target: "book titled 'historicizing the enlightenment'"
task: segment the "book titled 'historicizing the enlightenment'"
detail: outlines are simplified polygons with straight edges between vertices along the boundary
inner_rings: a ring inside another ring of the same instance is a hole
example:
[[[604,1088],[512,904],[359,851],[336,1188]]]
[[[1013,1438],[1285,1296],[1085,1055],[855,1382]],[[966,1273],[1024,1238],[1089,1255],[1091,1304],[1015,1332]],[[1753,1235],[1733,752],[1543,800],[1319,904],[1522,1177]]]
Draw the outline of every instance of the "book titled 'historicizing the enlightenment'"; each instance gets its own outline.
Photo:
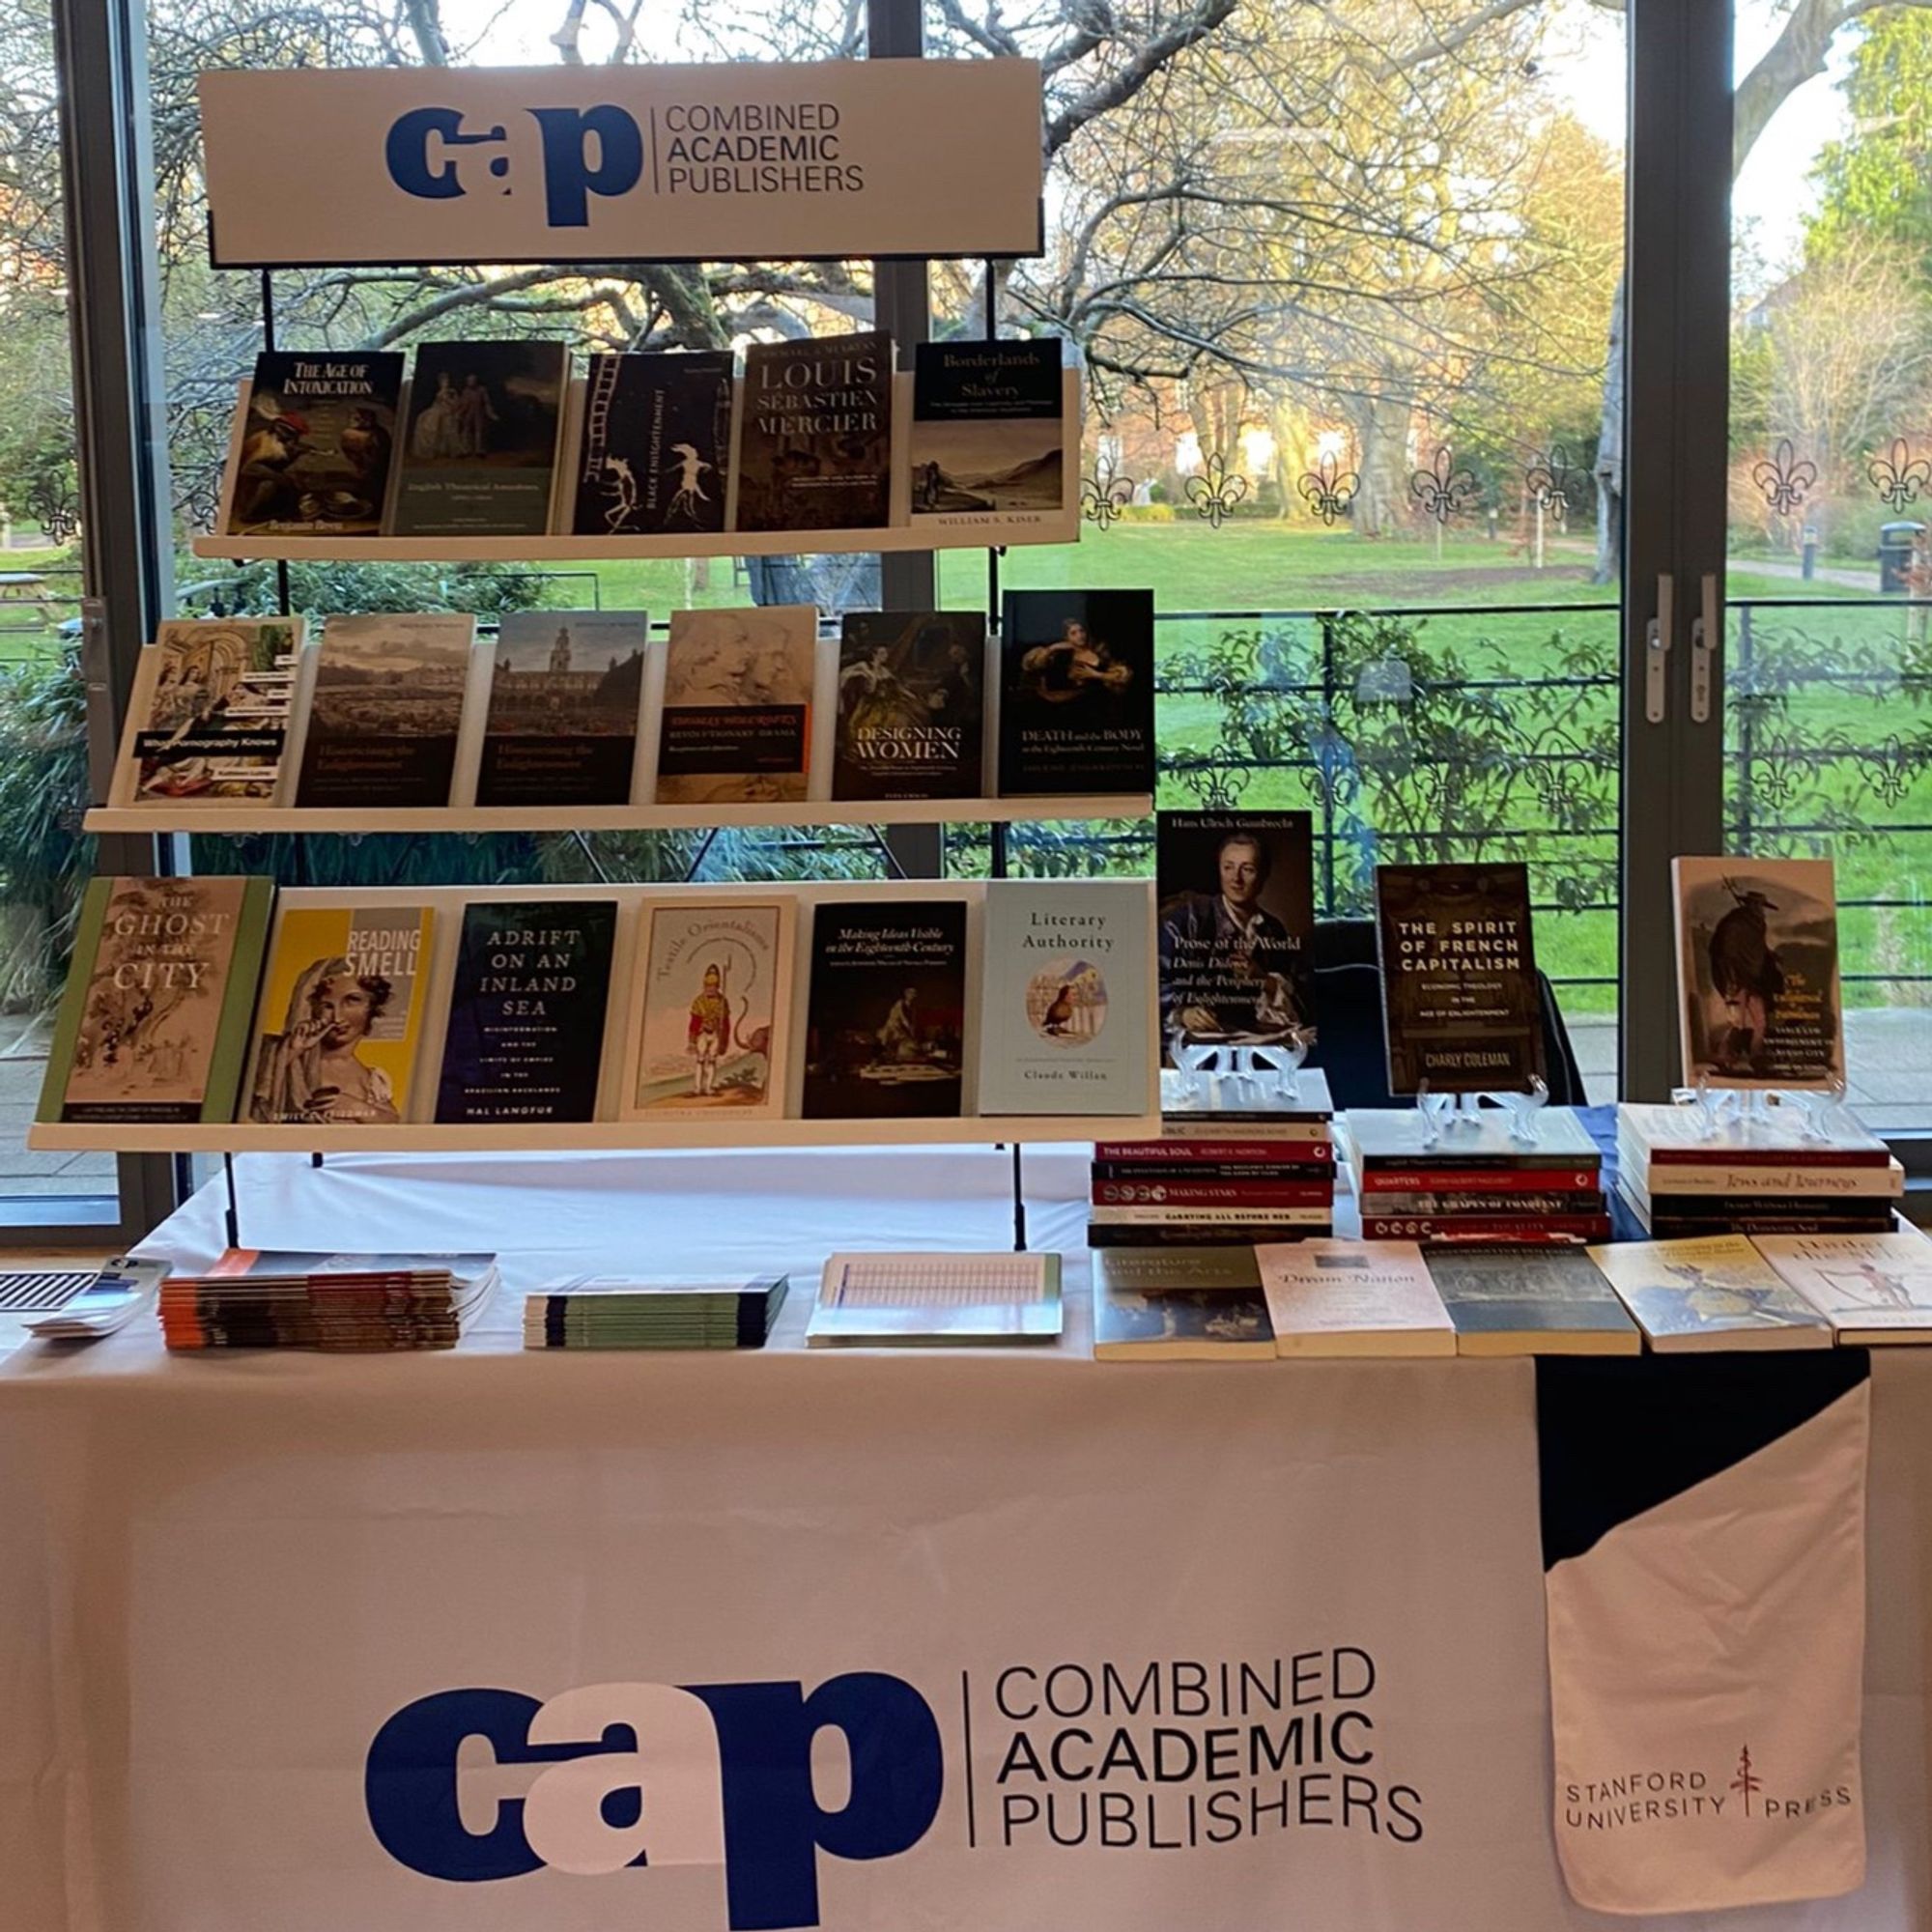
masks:
[[[476,799],[479,806],[624,804],[631,799],[641,705],[646,620],[640,611],[522,611],[502,615],[496,646]]]

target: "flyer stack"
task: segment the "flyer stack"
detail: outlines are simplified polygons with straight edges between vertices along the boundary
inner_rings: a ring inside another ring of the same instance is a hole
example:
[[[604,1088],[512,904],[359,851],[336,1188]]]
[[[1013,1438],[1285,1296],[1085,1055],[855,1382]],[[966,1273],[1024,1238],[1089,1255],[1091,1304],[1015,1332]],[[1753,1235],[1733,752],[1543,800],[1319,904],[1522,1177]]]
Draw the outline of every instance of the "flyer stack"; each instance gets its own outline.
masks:
[[[647,1281],[624,1276],[575,1275],[551,1282],[525,1299],[523,1336],[526,1349],[651,1350],[671,1349],[727,1350],[763,1348],[785,1301],[787,1277],[776,1276],[749,1280]]]
[[[453,1349],[497,1282],[495,1255],[362,1256],[259,1252],[230,1249],[203,1275],[172,1275],[161,1288],[159,1310],[165,1344],[172,1350],[274,1347],[355,1352]]]

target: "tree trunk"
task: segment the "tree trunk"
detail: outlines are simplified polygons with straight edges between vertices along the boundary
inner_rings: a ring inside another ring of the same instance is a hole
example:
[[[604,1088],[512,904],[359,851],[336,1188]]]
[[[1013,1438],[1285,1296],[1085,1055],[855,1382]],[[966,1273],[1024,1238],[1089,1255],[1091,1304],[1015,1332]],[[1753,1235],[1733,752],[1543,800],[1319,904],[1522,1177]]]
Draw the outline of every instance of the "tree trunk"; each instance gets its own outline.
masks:
[[[1409,411],[1407,400],[1383,393],[1357,399],[1349,410],[1357,446],[1359,483],[1353,508],[1353,524],[1359,534],[1378,538],[1400,534],[1410,506],[1408,440]]]
[[[1624,523],[1625,277],[1620,276],[1613,298],[1601,418],[1599,449],[1595,467],[1597,494],[1597,554],[1591,582],[1602,586],[1619,582],[1622,574]]]

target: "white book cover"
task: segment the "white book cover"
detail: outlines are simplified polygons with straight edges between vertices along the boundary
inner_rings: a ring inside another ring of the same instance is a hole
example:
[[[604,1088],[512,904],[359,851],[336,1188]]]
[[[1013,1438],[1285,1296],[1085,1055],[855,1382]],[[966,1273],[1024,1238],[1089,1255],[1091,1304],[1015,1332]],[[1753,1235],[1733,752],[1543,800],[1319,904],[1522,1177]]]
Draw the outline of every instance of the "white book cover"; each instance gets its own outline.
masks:
[[[1259,1244],[1256,1253],[1279,1355],[1456,1355],[1455,1328],[1416,1242],[1316,1239],[1308,1242]]]
[[[1932,1341],[1932,1241],[1917,1231],[1866,1236],[1757,1236],[1753,1243],[1779,1275],[1831,1322],[1840,1342],[1855,1345]]]
[[[1593,1247],[1588,1252],[1658,1351],[1830,1347],[1833,1338],[1830,1324],[1781,1279],[1747,1238],[1738,1234]]]
[[[1804,1166],[1801,1161],[1790,1165],[1732,1164],[1644,1166],[1633,1160],[1628,1168],[1630,1191],[1666,1202],[1675,1196],[1829,1200],[1837,1197],[1903,1197],[1905,1173],[1896,1158],[1884,1166]]]

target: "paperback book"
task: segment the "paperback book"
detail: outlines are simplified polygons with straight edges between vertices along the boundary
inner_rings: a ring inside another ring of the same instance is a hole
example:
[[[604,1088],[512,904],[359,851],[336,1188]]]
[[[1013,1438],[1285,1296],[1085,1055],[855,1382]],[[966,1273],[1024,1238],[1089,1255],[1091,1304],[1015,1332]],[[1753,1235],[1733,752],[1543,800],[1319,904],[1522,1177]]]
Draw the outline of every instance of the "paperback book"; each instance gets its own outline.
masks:
[[[1833,1338],[1830,1321],[1785,1283],[1744,1236],[1727,1234],[1698,1238],[1600,1245],[1587,1251],[1658,1351],[1752,1349],[1767,1350],[1830,1347]]]
[[[1433,1248],[1425,1264],[1455,1326],[1457,1352],[1469,1355],[1577,1354],[1639,1354],[1642,1337],[1610,1285],[1586,1253],[1537,1248],[1496,1248],[1479,1252]]]
[[[218,1122],[233,1120],[268,928],[274,884],[264,877],[99,877],[90,880],[83,895],[67,981],[55,1020],[36,1119],[48,1122]]]
[[[808,788],[817,617],[813,606],[675,611],[670,619],[658,754],[657,799],[660,804],[693,805],[804,801]]]
[[[1054,1341],[1063,1327],[1061,1256],[1051,1253],[837,1253],[824,1264],[816,1305],[808,1326],[808,1346],[954,1346]]]
[[[329,619],[320,650],[296,803],[314,808],[439,808],[448,806],[473,638],[474,617],[460,612],[336,615]]]
[[[979,797],[983,789],[983,685],[986,651],[984,620],[976,613],[958,611],[850,612],[843,617],[838,688],[833,795],[841,801]]]
[[[477,792],[478,806],[625,805],[631,799],[642,696],[645,622],[642,612],[521,611],[502,615],[496,644]]]
[[[142,654],[131,701],[132,802],[274,803],[280,792],[303,619],[291,617],[268,619],[174,620],[161,623],[155,643]]]
[[[352,1353],[453,1348],[487,1301],[499,1278],[496,1256],[485,1254],[382,1255],[297,1253],[229,1249],[202,1276],[173,1275],[162,1284],[158,1302],[164,1342],[169,1350],[284,1346]]]
[[[1529,1144],[1512,1138],[1507,1114],[1502,1108],[1483,1108],[1473,1120],[1464,1117],[1450,1130],[1437,1129],[1435,1141],[1426,1140],[1427,1124],[1416,1109],[1348,1109],[1340,1119],[1339,1131],[1347,1155],[1366,1187],[1374,1187],[1382,1171],[1411,1179],[1419,1172],[1466,1179],[1474,1172],[1482,1173],[1482,1186],[1498,1185],[1487,1170],[1531,1177],[1524,1185],[1554,1185],[1545,1175],[1561,1175],[1565,1187],[1576,1187],[1586,1177],[1593,1192],[1601,1170],[1602,1152],[1573,1109],[1548,1107],[1537,1114],[1538,1138]]]
[[[1100,1360],[1190,1360],[1273,1359],[1277,1345],[1252,1247],[1128,1246],[1105,1247],[1094,1255],[1094,1355]]]
[[[737,527],[745,532],[884,527],[891,520],[893,351],[889,334],[872,331],[829,338],[748,346],[738,457]]]
[[[963,522],[982,521],[994,516],[1040,518],[1061,513],[1065,499],[1064,400],[1061,344],[1056,338],[923,342],[915,348],[914,400],[910,445],[912,517]]]
[[[1779,1276],[1831,1323],[1838,1343],[1852,1347],[1932,1341],[1932,1241],[1915,1231],[1859,1235],[1756,1236],[1752,1242]]]
[[[1321,1239],[1260,1245],[1255,1252],[1279,1352],[1281,1356],[1450,1356],[1457,1351],[1456,1334],[1417,1246],[1404,1241],[1369,1242]]]
[[[1008,591],[1003,604],[999,736],[999,791],[1007,796],[1151,793],[1154,775],[1153,596],[1143,590],[1071,591]]]
[[[560,899],[548,901],[471,902],[465,907],[440,1068],[436,1119],[440,1123],[590,1122],[595,1116],[617,914],[615,900]]]
[[[1654,1186],[1645,1177],[1659,1170],[1772,1170],[1799,1165],[1810,1172],[1837,1168],[1888,1168],[1891,1157],[1887,1143],[1853,1121],[1843,1109],[1834,1110],[1822,1133],[1796,1119],[1796,1110],[1771,1106],[1763,1117],[1729,1117],[1714,1122],[1702,1109],[1689,1104],[1621,1103],[1617,1111],[1617,1130],[1625,1176]]]
[[[582,430],[578,450],[572,528],[579,536],[616,537],[719,533],[724,529],[731,434],[734,357],[729,351],[655,354],[596,354],[588,356]]]
[[[260,353],[246,404],[226,528],[230,536],[275,535],[334,538],[376,535],[382,531],[393,457],[404,360],[400,352],[335,353],[305,351]]]
[[[758,1349],[764,1347],[785,1300],[789,1278],[644,1280],[629,1275],[577,1275],[553,1280],[525,1300],[523,1334],[526,1349]]]

